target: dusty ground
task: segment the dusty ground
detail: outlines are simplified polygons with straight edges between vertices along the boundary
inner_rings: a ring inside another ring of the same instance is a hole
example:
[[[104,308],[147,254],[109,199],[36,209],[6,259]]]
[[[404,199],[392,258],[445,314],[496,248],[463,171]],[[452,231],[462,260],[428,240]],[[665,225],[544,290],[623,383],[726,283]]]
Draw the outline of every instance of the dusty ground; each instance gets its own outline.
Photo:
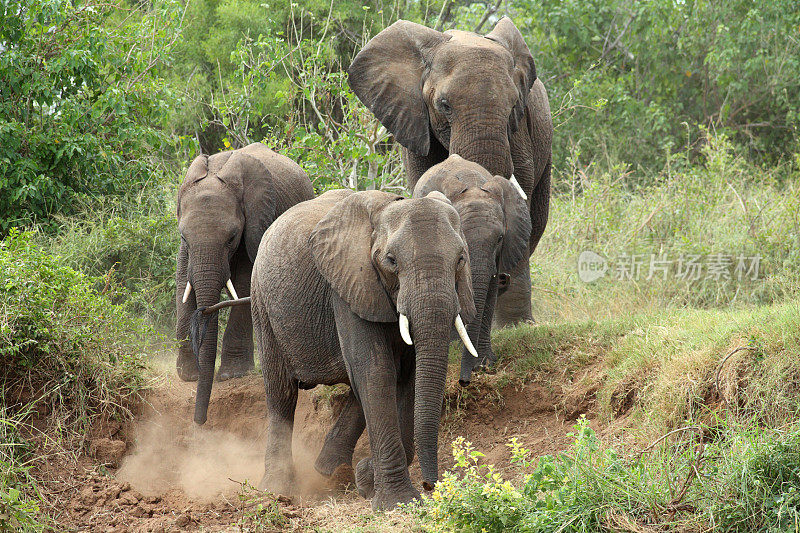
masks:
[[[254,490],[263,472],[263,455],[266,425],[263,385],[260,376],[255,375],[214,385],[208,423],[200,429],[191,424],[195,385],[168,378],[155,388],[133,424],[126,426],[111,422],[92,434],[89,456],[74,458],[53,456],[39,474],[48,481],[42,487],[58,516],[59,526],[80,531],[245,531],[257,513],[262,523],[272,523],[276,529],[305,529],[340,530],[345,527],[409,529],[409,518],[401,513],[385,514],[376,525],[368,503],[351,488],[322,477],[311,467],[332,419],[336,401],[319,401],[315,391],[300,391],[293,446],[298,483],[294,494],[271,497]],[[440,436],[440,464],[443,471],[451,465],[450,441],[462,434],[486,455],[486,461],[501,467],[509,462],[507,442],[514,435],[538,456],[566,448],[575,417],[587,413],[591,421],[594,407],[593,390],[564,392],[550,382],[533,381],[521,386],[508,385],[499,389],[486,378],[473,385],[466,395],[452,388]],[[363,436],[356,451],[356,461],[369,453],[367,439]],[[411,468],[414,482],[420,482],[417,462]]]

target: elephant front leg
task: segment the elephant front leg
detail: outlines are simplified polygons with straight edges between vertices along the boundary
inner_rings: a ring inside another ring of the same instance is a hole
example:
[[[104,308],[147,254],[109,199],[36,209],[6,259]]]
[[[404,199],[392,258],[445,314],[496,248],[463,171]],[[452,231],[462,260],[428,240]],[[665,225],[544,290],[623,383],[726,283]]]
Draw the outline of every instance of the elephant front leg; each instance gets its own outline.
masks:
[[[341,300],[335,307],[336,322],[343,356],[354,393],[363,409],[370,441],[372,457],[364,461],[371,462],[374,475],[374,493],[371,506],[376,510],[391,509],[399,503],[405,503],[419,497],[419,493],[413,486],[409,476],[397,405],[397,374],[390,344],[386,337],[394,332],[395,325],[367,322],[354,315]],[[358,466],[356,474],[357,485],[363,477],[358,474],[364,467],[361,461]],[[360,493],[369,494],[371,488],[363,485],[358,487]]]
[[[500,328],[526,322],[533,323],[531,308],[531,287],[530,268],[528,260],[521,260],[510,274],[510,280],[507,288],[504,293],[498,296],[493,319],[493,327]]]
[[[253,345],[253,332],[251,306],[234,306],[231,310],[223,339],[220,368],[217,373],[217,380],[222,381],[243,376],[250,372],[254,368]],[[239,298],[250,296],[250,283],[252,268],[248,258],[240,250],[238,260],[233,268],[232,282]]]
[[[189,340],[189,327],[191,317],[197,306],[194,291],[191,291],[184,304],[183,299],[186,288],[188,277],[187,269],[188,255],[185,245],[181,244],[177,260],[176,281],[176,338],[178,342],[178,351],[176,363],[176,368],[179,378],[184,381],[190,382],[197,381],[199,377],[199,368]]]

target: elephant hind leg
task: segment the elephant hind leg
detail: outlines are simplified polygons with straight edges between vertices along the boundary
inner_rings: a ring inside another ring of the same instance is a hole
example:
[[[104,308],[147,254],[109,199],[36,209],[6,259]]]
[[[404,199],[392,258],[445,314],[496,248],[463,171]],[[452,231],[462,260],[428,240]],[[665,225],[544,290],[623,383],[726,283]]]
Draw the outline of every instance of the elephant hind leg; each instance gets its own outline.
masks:
[[[287,365],[287,359],[280,350],[268,318],[255,311],[255,328],[262,373],[265,385],[268,421],[267,442],[265,456],[265,473],[258,487],[264,490],[285,494],[290,492],[294,479],[294,468],[291,448],[294,418],[298,395],[298,384],[292,377]]]
[[[323,446],[316,460],[314,467],[321,474],[327,477],[331,476],[338,467],[342,465],[352,466],[353,453],[358,440],[365,429],[366,423],[363,411],[360,404],[351,389],[345,404],[334,425],[326,436]]]

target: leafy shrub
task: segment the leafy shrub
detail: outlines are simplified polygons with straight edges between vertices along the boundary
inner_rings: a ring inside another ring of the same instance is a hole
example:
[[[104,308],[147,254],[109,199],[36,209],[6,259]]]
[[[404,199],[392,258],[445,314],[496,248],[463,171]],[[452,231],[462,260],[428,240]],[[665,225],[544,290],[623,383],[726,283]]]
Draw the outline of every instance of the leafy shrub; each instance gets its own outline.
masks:
[[[0,182],[4,193],[0,198],[0,232],[32,222],[48,223],[54,213],[71,213],[82,201],[98,205],[98,199],[109,195],[135,197],[161,175],[168,158],[161,158],[172,142],[160,125],[174,97],[158,81],[153,67],[166,58],[182,20],[180,4],[174,0],[151,2],[148,10],[127,12],[110,3],[75,3],[69,0],[24,0],[17,2],[0,1],[0,43],[4,43],[0,59]]]
[[[796,428],[781,433],[729,425],[717,441],[700,446],[687,445],[686,439],[629,457],[603,444],[584,419],[575,426],[575,441],[565,453],[535,458],[513,438],[510,443],[513,461],[523,475],[517,484],[505,480],[493,466],[480,463],[483,455],[461,437],[453,442],[454,470],[445,474],[433,493],[411,508],[419,514],[429,529],[480,532],[508,531],[565,532],[662,530],[779,531],[797,531],[800,518],[800,431]]]
[[[0,375],[6,404],[19,413],[30,401],[41,405],[55,429],[68,438],[85,439],[85,432],[96,417],[124,417],[129,414],[126,407],[138,399],[144,384],[142,372],[143,329],[140,321],[132,317],[123,306],[111,302],[120,289],[111,285],[97,290],[98,279],[77,272],[35,245],[32,234],[12,230],[0,244],[0,267],[5,275],[0,291]]]

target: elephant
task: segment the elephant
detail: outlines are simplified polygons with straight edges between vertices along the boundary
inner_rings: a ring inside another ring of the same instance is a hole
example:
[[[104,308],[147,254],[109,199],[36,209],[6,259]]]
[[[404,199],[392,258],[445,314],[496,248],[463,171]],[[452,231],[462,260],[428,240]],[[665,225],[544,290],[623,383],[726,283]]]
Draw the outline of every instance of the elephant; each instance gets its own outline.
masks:
[[[433,191],[439,191],[450,200],[460,217],[462,228],[467,239],[476,314],[476,319],[468,325],[467,331],[480,357],[476,358],[465,348],[462,355],[459,383],[463,386],[469,384],[473,369],[480,365],[493,365],[497,359],[492,350],[490,333],[497,295],[507,289],[510,282],[509,272],[514,270],[519,262],[527,263],[531,225],[528,208],[525,199],[508,180],[500,176],[493,176],[485,169],[476,163],[464,159],[456,154],[452,154],[443,162],[433,166],[421,176],[413,191],[413,197],[425,197]]]
[[[260,143],[255,143],[237,150],[196,157],[189,167],[177,195],[177,215],[180,240],[176,273],[176,335],[179,342],[176,366],[179,377],[185,381],[198,381],[194,419],[199,424],[204,424],[211,392],[216,358],[218,321],[216,315],[209,321],[204,342],[196,358],[188,339],[191,317],[197,308],[209,307],[219,301],[223,287],[227,287],[232,298],[249,295],[252,266],[263,233],[278,216],[295,204],[315,197],[311,181],[297,164]],[[224,333],[218,381],[241,376],[254,367],[252,318],[249,307],[239,306],[232,310]]]
[[[348,70],[349,84],[354,92],[401,145],[409,189],[413,189],[424,172],[454,153],[479,164],[492,174],[509,179],[527,196],[532,228],[528,246],[530,258],[548,224],[553,126],[546,89],[537,76],[534,60],[520,32],[509,18],[503,17],[486,36],[455,30],[441,32],[404,20],[397,21],[371,39],[355,57]],[[520,262],[512,273],[510,286],[498,300],[494,316],[495,326],[502,326],[532,320],[530,271],[528,261]]]
[[[465,344],[471,346],[464,324],[475,317],[467,245],[456,210],[441,193],[434,192],[424,198],[408,199],[386,192],[337,190],[291,208],[274,222],[262,239],[252,272],[252,309],[257,348],[265,384],[268,422],[265,473],[259,487],[273,492],[289,492],[294,475],[291,446],[298,389],[308,389],[320,384],[350,384],[349,399],[324,442],[368,430],[372,455],[358,462],[355,478],[359,493],[372,499],[372,509],[387,509],[420,496],[407,471],[417,449],[425,489],[432,489],[438,478],[438,429],[444,394],[450,336],[454,325]],[[352,453],[324,458],[332,449],[324,444],[320,459],[338,464],[352,461]]]

